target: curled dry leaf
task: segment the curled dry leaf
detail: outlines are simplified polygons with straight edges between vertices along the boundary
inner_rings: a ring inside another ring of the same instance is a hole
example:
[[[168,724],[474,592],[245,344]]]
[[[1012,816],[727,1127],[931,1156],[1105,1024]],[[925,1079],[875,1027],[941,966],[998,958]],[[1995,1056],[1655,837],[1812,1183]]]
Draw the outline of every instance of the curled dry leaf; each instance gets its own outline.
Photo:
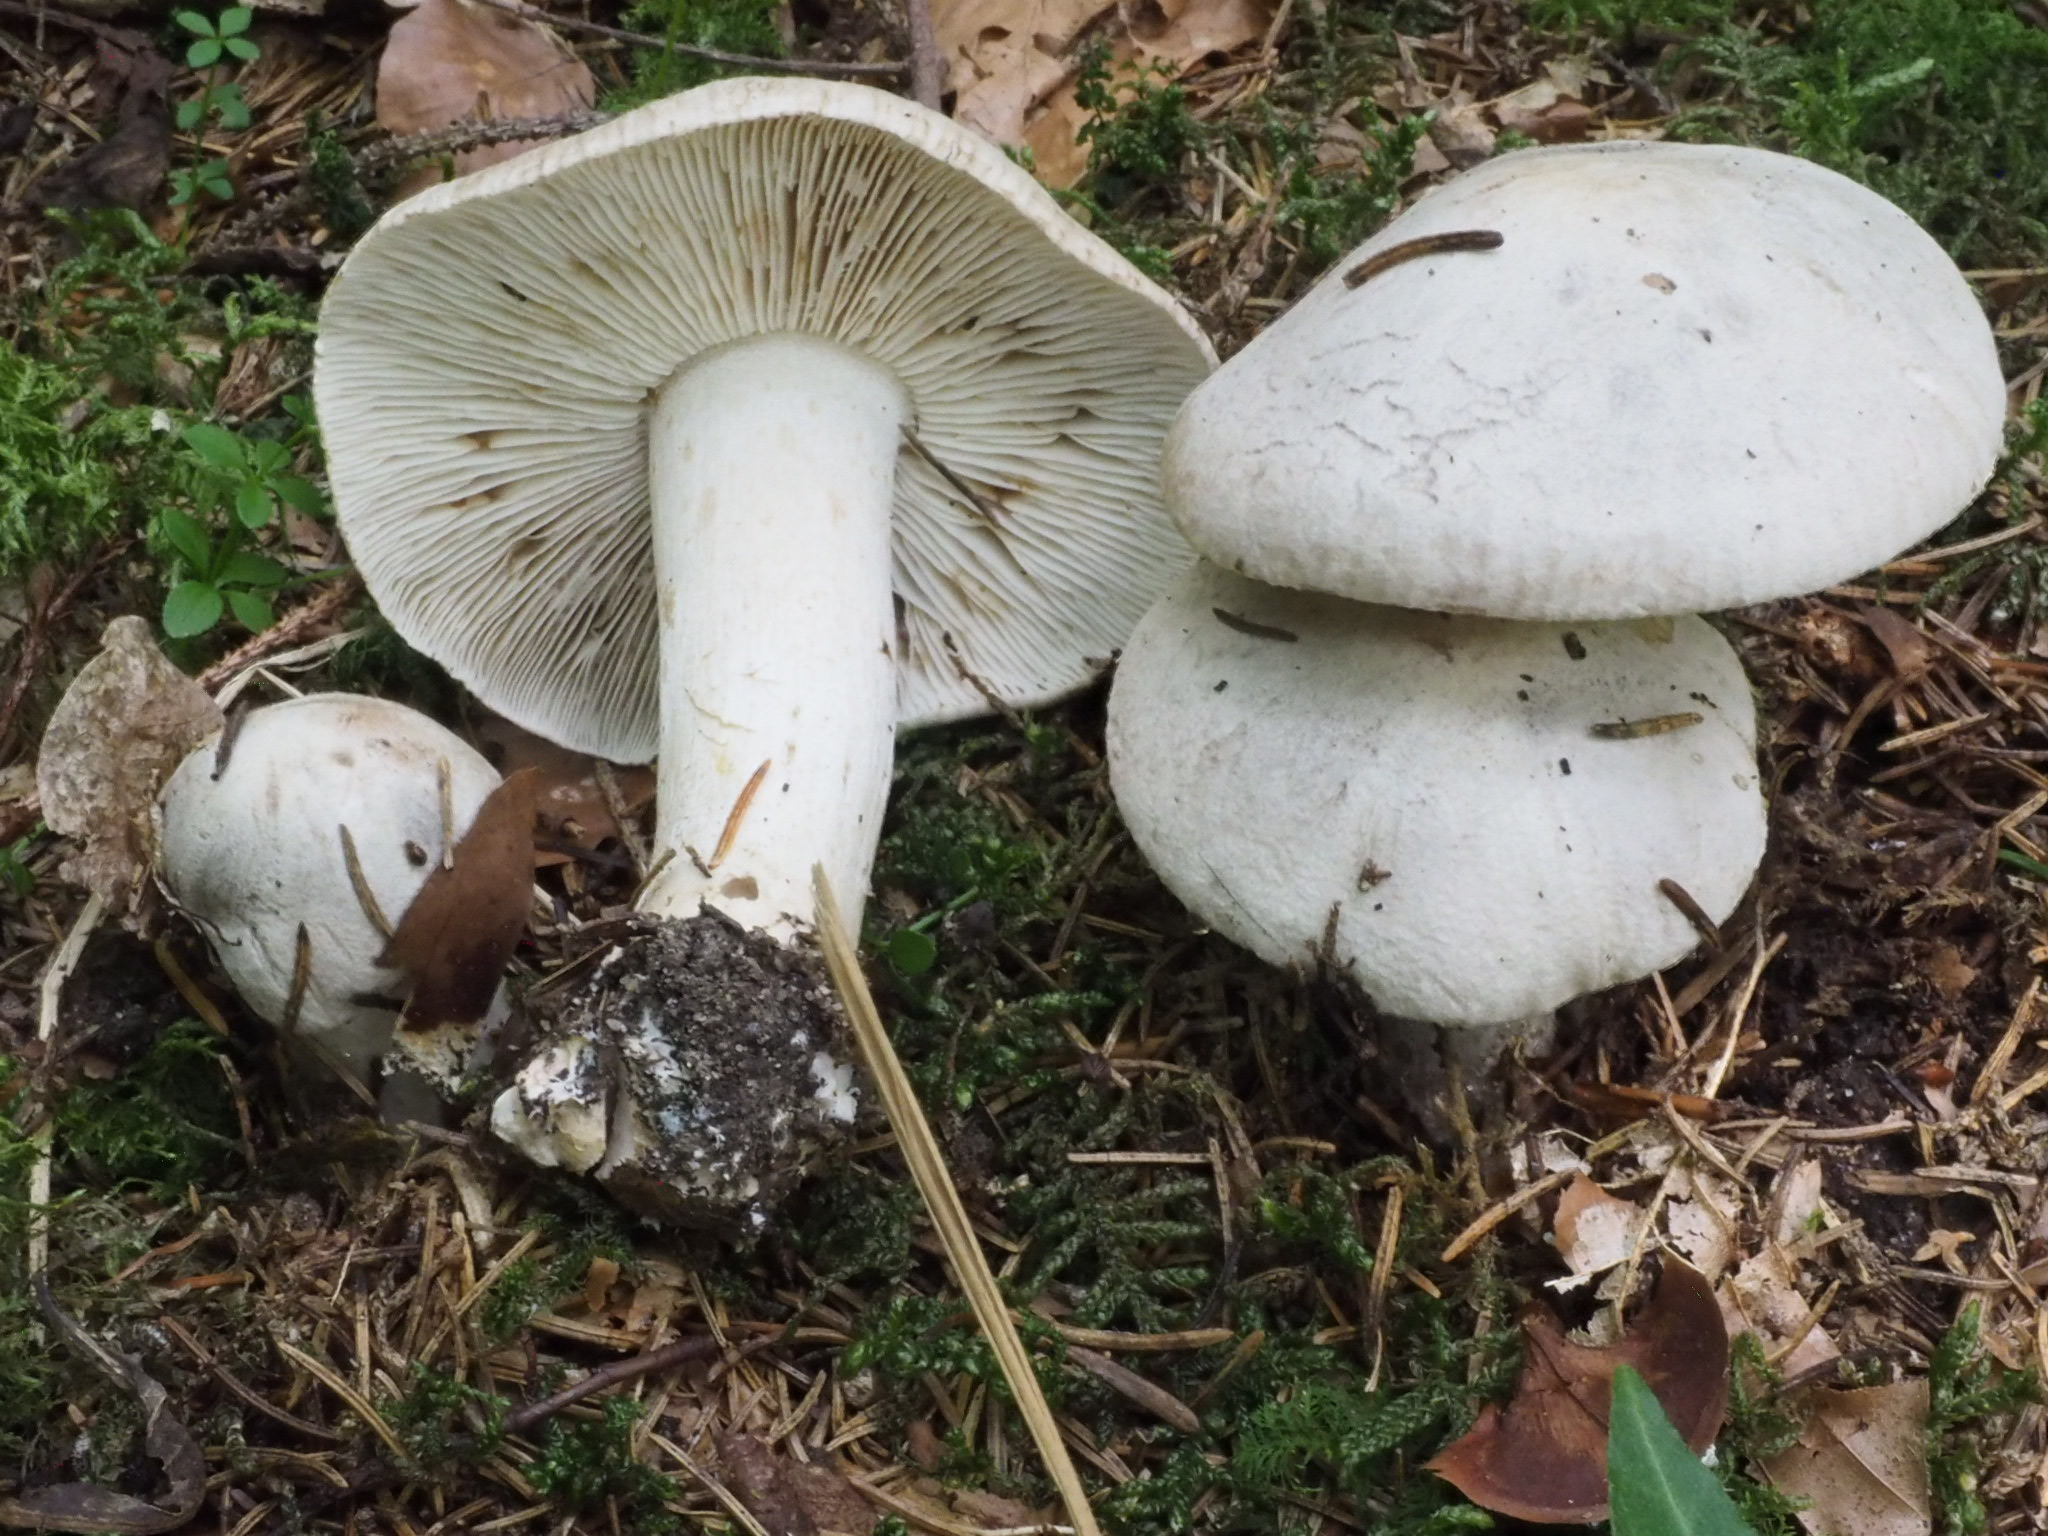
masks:
[[[596,94],[592,74],[551,30],[538,24],[470,0],[425,0],[393,25],[378,69],[375,123],[398,136],[432,131],[460,121],[555,117],[588,109]],[[455,156],[454,171],[459,175],[520,154],[530,143],[518,142],[475,148]],[[440,179],[438,171],[427,171],[407,180],[399,190],[404,197]]]
[[[1614,1372],[1623,1364],[1633,1367],[1649,1385],[1689,1447],[1699,1453],[1713,1442],[1726,1408],[1730,1344],[1712,1288],[1695,1269],[1667,1256],[1655,1296],[1616,1344],[1595,1348],[1568,1339],[1552,1315],[1537,1309],[1524,1320],[1527,1354],[1515,1392],[1505,1409],[1488,1404],[1470,1432],[1426,1464],[1478,1506],[1535,1523],[1593,1523],[1607,1516],[1606,1448]]]
[[[158,651],[147,622],[127,615],[108,623],[101,652],[85,665],[54,711],[42,741],[37,766],[37,787],[45,818],[53,830],[78,842],[79,850],[62,868],[63,877],[99,894],[113,912],[138,912],[151,860],[151,821],[158,790],[187,754],[222,729],[225,717],[213,699]]]
[[[1850,1391],[1816,1390],[1811,1397],[1812,1412],[1796,1445],[1762,1466],[1766,1476],[1781,1492],[1810,1502],[1798,1517],[1812,1536],[1926,1536],[1932,1526],[1926,1447],[1928,1388],[1925,1378]]]
[[[401,1033],[477,1024],[488,1012],[505,968],[524,930],[532,888],[535,770],[527,769],[508,776],[485,800],[449,858],[429,876],[397,924],[381,963],[403,968],[413,983],[401,1025]]]

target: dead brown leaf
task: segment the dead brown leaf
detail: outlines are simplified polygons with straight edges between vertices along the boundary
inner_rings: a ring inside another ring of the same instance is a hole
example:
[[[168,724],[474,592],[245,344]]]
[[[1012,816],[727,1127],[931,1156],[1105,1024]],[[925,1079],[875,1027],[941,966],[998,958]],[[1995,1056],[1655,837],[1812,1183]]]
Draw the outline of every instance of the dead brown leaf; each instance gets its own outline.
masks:
[[[529,768],[536,770],[536,811],[540,832],[548,838],[590,851],[619,835],[619,828],[596,778],[596,758],[559,746],[505,719],[492,719],[477,730],[478,743],[495,768],[507,775]],[[630,816],[644,809],[653,799],[656,780],[652,770],[644,766],[616,766],[611,769],[622,807]],[[543,851],[537,857],[537,866],[546,867],[569,861],[569,853]]]
[[[1628,1260],[1644,1213],[1633,1203],[1614,1197],[1583,1173],[1576,1176],[1560,1195],[1553,1224],[1558,1254],[1573,1274],[1549,1283],[1552,1288],[1564,1292],[1591,1277]]]
[[[425,0],[393,25],[378,68],[375,123],[393,134],[429,132],[462,121],[555,117],[584,110],[595,100],[595,83],[591,73],[551,29],[470,0]],[[532,144],[528,141],[474,148],[454,157],[454,173],[458,175],[516,156]],[[431,169],[403,182],[398,195],[407,196],[442,178]]]
[[[1798,1516],[1812,1536],[1925,1536],[1931,1529],[1931,1507],[1925,1441],[1928,1406],[1928,1384],[1924,1378],[1849,1391],[1815,1390],[1813,1411],[1796,1446],[1762,1466],[1767,1478],[1782,1492],[1811,1502]]]
[[[62,867],[63,877],[98,893],[112,910],[134,913],[145,890],[151,843],[149,828],[158,790],[186,755],[223,728],[224,714],[208,695],[158,651],[148,624],[136,616],[121,616],[107,624],[101,652],[86,664],[57,706],[44,735],[37,763],[37,785],[45,819],[54,831],[77,840],[81,847]]]
[[[956,93],[955,117],[1002,146],[1030,148],[1039,180],[1055,188],[1073,185],[1087,169],[1087,152],[1076,136],[1088,117],[1074,97],[1075,45],[1085,34],[1109,39],[1116,78],[1125,79],[1130,69],[1156,66],[1175,77],[1212,56],[1227,54],[1262,36],[1273,15],[1267,0],[935,0],[932,7],[939,48],[948,65],[948,89]]]
[[[1891,609],[1878,605],[1866,605],[1858,615],[1888,653],[1894,672],[1902,682],[1912,683],[1929,670],[1939,655],[1938,648],[1929,637],[1909,621]]]
[[[727,1431],[716,1438],[719,1457],[734,1490],[764,1528],[781,1536],[868,1536],[878,1522],[875,1509],[841,1473],[825,1463],[800,1463],[757,1436]]]
[[[529,768],[508,776],[485,800],[446,864],[432,872],[400,919],[380,964],[398,966],[411,978],[412,989],[400,1027],[407,1032],[476,1024],[487,1014],[506,966],[524,930],[532,886],[534,798],[538,772]]]
[[[1689,1446],[1700,1452],[1713,1442],[1726,1407],[1730,1345],[1712,1289],[1700,1272],[1667,1255],[1655,1297],[1616,1344],[1595,1348],[1571,1341],[1548,1312],[1533,1310],[1524,1323],[1528,1349],[1521,1377],[1506,1409],[1488,1404],[1471,1431],[1426,1465],[1477,1505],[1535,1523],[1593,1523],[1607,1516],[1606,1438],[1614,1372],[1625,1363],[1640,1372]]]

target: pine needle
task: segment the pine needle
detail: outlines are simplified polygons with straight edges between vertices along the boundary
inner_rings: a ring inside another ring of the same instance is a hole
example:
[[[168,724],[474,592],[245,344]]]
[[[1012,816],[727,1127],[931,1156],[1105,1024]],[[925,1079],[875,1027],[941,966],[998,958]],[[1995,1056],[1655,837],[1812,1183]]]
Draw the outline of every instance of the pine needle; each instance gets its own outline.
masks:
[[[1099,1530],[1078,1475],[1038,1381],[915,1093],[899,1062],[868,987],[822,865],[813,868],[818,937],[864,1061],[939,1236],[1061,1498],[1076,1536],[1099,1536]]]

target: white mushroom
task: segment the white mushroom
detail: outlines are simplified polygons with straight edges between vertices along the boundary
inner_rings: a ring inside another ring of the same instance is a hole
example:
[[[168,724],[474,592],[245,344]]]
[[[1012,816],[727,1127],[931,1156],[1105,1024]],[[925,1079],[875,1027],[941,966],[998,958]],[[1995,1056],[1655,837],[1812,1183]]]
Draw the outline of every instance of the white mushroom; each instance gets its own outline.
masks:
[[[1203,563],[1144,618],[1123,654],[1110,700],[1108,748],[1117,800],[1135,841],[1168,886],[1207,924],[1272,963],[1302,973],[1324,965],[1353,978],[1384,1014],[1462,1026],[1509,1024],[1677,961],[1698,943],[1698,934],[1657,887],[1673,879],[1716,921],[1738,902],[1762,853],[1765,829],[1750,690],[1734,650],[1701,619],[1541,625],[1393,609],[1264,586]]]
[[[1404,606],[1541,619],[1666,614],[1741,605],[1820,588],[1878,564],[1953,518],[1985,483],[2001,447],[2006,395],[1989,326],[1955,264],[1903,212],[1863,187],[1799,158],[1742,148],[1615,142],[1508,154],[1450,181],[1385,228],[1195,392],[1177,421],[1165,454],[1169,507],[1203,555],[1266,582]],[[1500,248],[1428,250],[1431,237],[1497,233]]]
[[[315,1046],[360,1078],[389,1044],[409,983],[401,973],[379,963],[388,937],[368,913],[365,898],[396,923],[500,779],[495,769],[460,738],[418,712],[382,699],[322,693],[260,708],[186,756],[162,789],[158,822],[158,876],[178,907],[202,928],[219,963],[251,1011]]]
[[[1061,696],[1099,672],[1141,611],[1191,557],[1158,506],[1157,450],[1172,412],[1214,361],[1192,320],[989,144],[938,115],[869,88],[750,77],[693,90],[414,198],[388,214],[350,256],[323,304],[316,383],[340,521],[372,592],[395,627],[496,708],[546,737],[621,761],[660,757],[658,845],[674,855],[641,907],[681,917],[707,903],[785,939],[811,920],[810,868],[821,861],[856,927],[888,789],[894,728]]]

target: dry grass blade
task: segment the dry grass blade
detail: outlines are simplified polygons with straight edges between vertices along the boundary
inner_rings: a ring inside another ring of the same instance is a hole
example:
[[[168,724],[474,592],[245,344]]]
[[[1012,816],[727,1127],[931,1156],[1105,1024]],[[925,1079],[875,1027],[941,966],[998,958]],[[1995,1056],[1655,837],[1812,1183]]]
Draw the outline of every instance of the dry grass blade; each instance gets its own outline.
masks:
[[[931,1218],[1059,1494],[1076,1536],[1099,1536],[1099,1530],[1074,1465],[962,1205],[938,1146],[881,1020],[822,866],[813,866],[818,933],[828,965],[863,1058]]]
[[[38,1040],[44,1047],[46,1068],[60,1016],[63,987],[80,963],[85,945],[106,909],[98,892],[91,894],[44,974],[39,987]],[[30,1171],[29,1192],[30,1212],[26,1255],[28,1276],[32,1279],[47,1272],[49,1253],[49,1208],[52,1192],[53,1124],[47,1118],[34,1134],[35,1159]]]
[[[281,1339],[273,1338],[274,1347],[284,1358],[308,1372],[334,1392],[402,1463],[409,1459],[408,1449],[366,1397],[357,1391],[333,1368],[317,1358]]]

